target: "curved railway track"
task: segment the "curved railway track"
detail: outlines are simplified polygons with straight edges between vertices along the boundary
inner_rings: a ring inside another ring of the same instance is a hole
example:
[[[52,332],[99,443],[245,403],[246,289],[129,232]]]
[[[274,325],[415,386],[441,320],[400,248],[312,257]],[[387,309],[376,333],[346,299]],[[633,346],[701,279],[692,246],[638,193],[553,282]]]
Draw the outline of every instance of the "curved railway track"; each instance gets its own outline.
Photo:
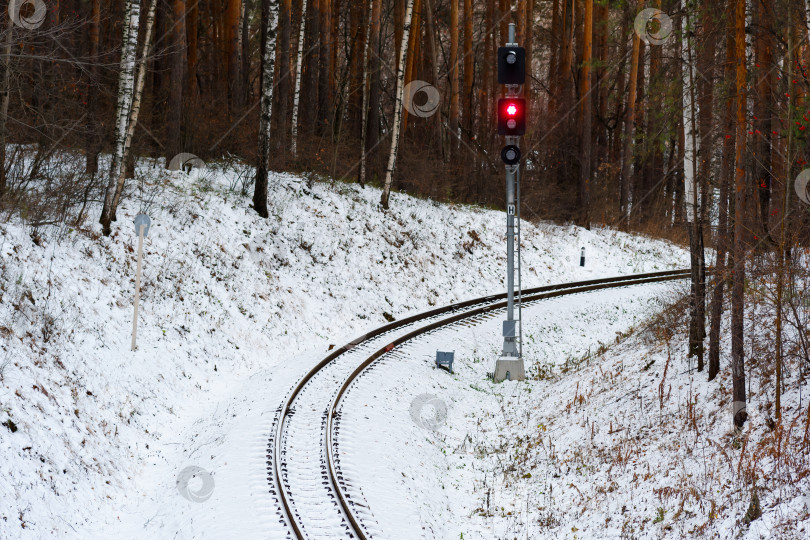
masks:
[[[368,539],[379,532],[372,513],[355,487],[350,495],[341,467],[335,434],[340,422],[339,405],[347,390],[364,370],[394,347],[438,328],[506,308],[506,292],[452,304],[392,322],[359,337],[347,344],[334,350],[307,373],[289,393],[276,411],[267,453],[267,468],[271,494],[277,499],[280,520],[290,526],[289,538],[336,538],[340,529],[346,538]],[[689,270],[674,270],[543,286],[523,291],[523,302],[527,303],[555,297],[603,289],[689,278]]]

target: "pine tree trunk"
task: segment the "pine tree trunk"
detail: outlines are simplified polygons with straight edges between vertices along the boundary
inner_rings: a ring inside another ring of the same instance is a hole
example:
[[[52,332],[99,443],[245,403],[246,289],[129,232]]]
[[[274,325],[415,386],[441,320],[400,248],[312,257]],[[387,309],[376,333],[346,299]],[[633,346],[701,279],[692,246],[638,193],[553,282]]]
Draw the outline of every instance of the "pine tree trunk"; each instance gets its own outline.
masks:
[[[435,34],[433,10],[431,0],[425,0],[425,16],[427,27],[427,40],[428,54],[431,64],[433,79],[432,84],[438,87],[439,83],[438,57],[435,39]],[[432,146],[438,149],[440,154],[443,159],[447,159],[444,154],[443,133],[441,122],[441,114],[438,110],[431,118],[436,137],[436,144]],[[436,185],[435,180],[431,180],[431,190],[430,197],[436,197],[435,191]],[[494,2],[494,0],[489,0],[489,2]]]
[[[608,52],[609,10],[608,3],[599,1],[596,6],[594,14],[595,20],[594,24],[596,56],[598,61],[595,75],[597,95],[594,100],[597,104],[597,118],[607,119],[608,115],[608,101],[609,87],[606,77],[608,72],[606,67],[609,65]],[[597,147],[595,154],[598,163],[607,158],[608,144],[608,131],[606,125],[600,121],[597,125],[596,137]]]
[[[794,132],[791,125],[786,142],[785,161],[785,179],[780,220],[780,235],[778,248],[776,252],[778,259],[775,308],[776,312],[775,329],[775,417],[777,425],[781,424],[782,416],[783,358],[783,319],[782,315],[785,281],[785,274],[790,248],[787,244],[786,231],[786,221],[790,206],[791,183],[788,179],[792,177],[791,165],[795,159],[793,151],[793,136]],[[793,120],[793,100],[796,90],[793,76],[796,59],[796,51],[793,45],[795,41],[797,27],[792,24],[794,14],[788,13],[787,51],[785,62],[787,66],[788,93],[791,98],[788,102],[787,113],[788,125]],[[789,285],[793,276],[787,275]],[[810,425],[810,413],[807,420]],[[804,15],[803,9],[800,13]]]
[[[291,0],[280,0],[279,16],[278,21],[279,30],[277,56],[278,54],[278,78],[276,104],[272,109],[278,112],[272,116],[277,127],[273,141],[277,142],[278,154],[280,165],[284,166],[284,158],[288,154],[289,128],[289,112],[291,85],[290,69],[291,41]]]
[[[187,19],[186,37],[187,41],[187,71],[186,90],[187,96],[192,104],[196,102],[197,82],[196,77],[197,73],[198,55],[198,42],[199,0],[191,0],[193,3],[188,12]]]
[[[451,15],[449,33],[450,31],[450,51],[448,71],[450,79],[450,95],[449,128],[450,156],[455,157],[458,145],[459,117],[459,84],[458,61],[459,31],[459,17],[458,2],[461,0],[450,0]]]
[[[754,178],[757,184],[759,198],[760,222],[759,237],[772,242],[769,225],[771,192],[772,186],[771,163],[771,118],[774,113],[772,109],[774,68],[773,63],[773,33],[771,17],[772,7],[761,2],[755,2],[757,11],[756,37],[753,41],[755,50],[756,90],[756,96],[754,104],[754,153],[755,157]]]
[[[333,110],[337,110],[336,83],[337,85],[338,55],[339,45],[338,38],[340,34],[339,29],[341,0],[329,0],[331,5],[330,19],[331,31],[331,45],[329,67],[330,76],[329,79],[329,97],[330,95]],[[334,113],[331,118],[334,119]],[[334,125],[332,131],[334,134]]]
[[[686,202],[687,225],[690,242],[690,257],[691,277],[689,342],[688,357],[697,356],[697,370],[702,371],[704,367],[703,348],[703,340],[705,329],[703,298],[701,294],[702,257],[703,246],[701,220],[698,210],[699,178],[696,159],[698,150],[698,123],[696,119],[696,103],[694,63],[692,53],[694,46],[687,37],[683,49],[683,62],[686,67],[688,76],[683,78],[683,86],[689,91],[684,93],[683,122],[688,128],[688,135],[685,139],[684,166],[684,190]],[[691,25],[687,19],[687,28]]]
[[[574,83],[572,76],[573,54],[573,46],[575,23],[575,0],[564,0],[561,23],[562,25],[562,45],[560,57],[560,61],[557,66],[558,72],[557,76],[559,83],[559,90],[560,96],[556,110],[558,114],[563,111],[567,111],[570,107]]]
[[[274,80],[276,48],[276,36],[278,27],[279,5],[279,0],[269,0],[263,23],[264,31],[264,41],[262,45],[262,63],[260,109],[260,119],[258,143],[258,159],[253,198],[253,208],[262,217],[266,219],[269,215],[267,203],[268,193],[268,176],[271,151],[271,141],[272,111]]]
[[[510,0],[498,0],[499,2],[498,15],[500,40],[498,45],[505,45],[508,40],[508,26],[511,21],[511,4]]]
[[[112,159],[100,222],[103,234],[108,237],[111,232],[111,224],[114,212],[113,202],[117,183],[123,163],[124,152],[129,115],[133,99],[134,77],[140,10],[140,0],[126,0],[125,5],[124,22],[122,32],[122,47],[120,65],[118,94],[115,121],[115,150]]]
[[[408,0],[407,7],[405,11],[403,23],[403,35],[399,55],[397,75],[396,97],[394,105],[394,119],[392,129],[392,140],[391,147],[384,185],[381,197],[381,204],[383,208],[387,210],[389,206],[389,201],[390,191],[394,173],[398,149],[403,106],[402,106],[404,90],[404,66],[407,50],[408,37],[410,30],[414,0]]]
[[[592,135],[591,123],[592,117],[591,74],[593,23],[593,0],[584,0],[584,25],[583,32],[584,36],[582,66],[580,72],[580,125],[581,129],[580,136],[580,167],[578,201],[579,224],[590,230],[590,208],[589,196],[590,192],[591,170]]]
[[[631,179],[631,167],[633,156],[633,142],[635,119],[636,96],[640,49],[640,40],[637,34],[633,31],[633,40],[628,88],[628,99],[624,130],[621,182],[620,189],[620,211],[625,220],[625,225],[629,225],[630,211],[629,198]]]
[[[100,22],[100,0],[92,0],[92,11],[89,31],[90,41],[89,55],[91,64],[89,69],[91,76],[88,91],[87,113],[90,119],[90,134],[87,140],[86,163],[86,174],[93,178],[98,170],[98,164],[101,142],[98,99],[100,82],[98,78],[99,50]],[[3,182],[4,173],[0,171],[0,184]],[[4,143],[0,152],[6,151]],[[0,196],[2,195],[2,189],[0,185]]]
[[[735,58],[733,22],[734,14],[734,0],[728,0],[726,8],[727,25],[726,29],[726,54],[724,72],[725,86],[729,92],[725,99],[725,105],[722,121],[723,142],[720,175],[719,210],[714,277],[714,287],[710,306],[711,314],[709,338],[708,371],[708,380],[713,380],[720,371],[720,329],[722,316],[724,291],[727,280],[728,228],[729,206],[729,188],[732,176],[735,151],[735,138],[731,134],[734,128],[734,113],[736,102],[736,96],[732,90],[735,78]]]
[[[488,140],[491,136],[490,133],[492,122],[491,113],[494,109],[491,104],[497,86],[493,77],[496,71],[495,68],[487,70],[481,70],[481,77],[482,89],[480,94],[479,113],[480,118],[479,125],[478,136],[485,148],[488,148]],[[494,17],[494,0],[486,0],[486,15],[484,21],[484,30],[483,43],[484,47],[483,58],[484,65],[495,66],[495,61],[494,28],[495,24]]]
[[[686,112],[688,105],[685,92],[688,84],[688,77],[684,77],[683,68],[690,65],[688,60],[684,60],[684,48],[683,40],[688,37],[683,34],[683,16],[675,18],[675,36],[679,62],[675,63],[675,74],[677,78],[676,97],[676,105],[680,110],[676,135],[677,139],[677,156],[675,156],[675,178],[672,183],[672,190],[674,194],[673,212],[675,216],[674,225],[679,226],[688,221],[683,218],[686,208],[684,193],[686,192],[686,143],[686,127],[688,116]],[[692,238],[690,233],[689,241],[691,246]],[[691,230],[687,223],[687,230]]]
[[[366,38],[364,23],[366,0],[354,0],[349,7],[349,21],[351,41],[350,45],[348,93],[345,100],[348,106],[347,119],[350,136],[356,140],[360,138],[362,129],[361,123],[362,93],[362,59]]]
[[[472,98],[474,75],[473,31],[473,9],[471,0],[464,0],[464,48],[463,67],[464,71],[463,80],[464,84],[463,89],[463,112],[462,114],[465,130],[470,138],[473,134],[473,102]],[[525,6],[525,1],[519,4]]]
[[[185,14],[186,0],[173,0],[173,26],[171,32],[174,49],[171,54],[170,65],[170,90],[168,106],[169,140],[168,148],[167,163],[176,155],[183,151],[184,143],[183,138],[184,134],[183,125],[183,78],[185,70],[185,39],[186,35],[185,22],[186,12]]]
[[[333,46],[331,32],[331,8],[330,0],[320,0],[320,48],[319,52],[320,70],[318,81],[318,134],[322,136],[329,132],[332,113],[333,96],[331,92],[331,80],[333,76],[330,59]]]
[[[547,109],[551,118],[556,117],[556,106],[559,87],[558,64],[560,60],[561,52],[560,44],[561,40],[559,36],[560,32],[561,19],[560,10],[560,0],[553,0],[552,9],[551,38],[551,45],[548,76],[547,77],[549,89],[548,105]],[[626,32],[622,34],[622,40],[626,34]]]
[[[363,100],[361,113],[362,117],[361,123],[360,168],[358,180],[361,187],[365,187],[366,179],[367,137],[368,130],[369,104],[369,52],[370,42],[376,41],[372,35],[374,30],[373,26],[374,16],[374,2],[369,2],[369,25],[368,32],[369,38],[365,43],[363,50],[363,59],[362,63],[363,75],[362,89],[363,95]]]
[[[318,117],[320,61],[320,42],[321,37],[320,24],[320,7],[319,0],[309,0],[306,18],[307,22],[305,44],[306,50],[304,58],[303,77],[303,86],[306,90],[301,101],[303,110],[301,114],[302,134],[307,135],[314,134]]]
[[[152,80],[151,87],[152,103],[150,109],[150,129],[155,131],[165,129],[166,123],[166,116],[169,82],[169,54],[162,54],[154,58],[150,67]],[[171,25],[170,17],[171,5],[169,1],[163,0],[158,2],[156,15],[155,34],[159,36],[167,36],[170,31]],[[167,46],[171,44],[169,38],[165,37],[163,40]],[[210,17],[205,17],[204,21],[210,24]]]
[[[7,23],[6,38],[2,63],[2,75],[0,75],[0,118],[0,200],[4,197],[7,189],[6,164],[7,128],[8,111],[10,96],[10,85],[11,53],[13,41],[14,24],[10,16]]]
[[[371,0],[370,30],[369,41],[370,52],[368,57],[369,63],[369,70],[368,75],[370,79],[368,99],[368,116],[366,128],[366,144],[364,148],[374,168],[374,156],[378,155],[376,150],[380,142],[380,133],[379,129],[380,121],[381,71],[380,52],[382,4],[382,0]]]
[[[696,40],[697,50],[697,74],[696,81],[698,112],[698,129],[700,137],[700,143],[697,155],[698,159],[698,177],[700,184],[701,200],[696,232],[699,245],[697,256],[699,268],[699,281],[697,285],[697,313],[698,347],[699,369],[703,368],[704,340],[706,336],[705,321],[706,292],[705,271],[704,228],[708,220],[708,209],[711,203],[710,178],[712,174],[712,157],[714,153],[714,124],[713,105],[715,66],[715,45],[714,41],[716,9],[713,3],[707,1],[700,10],[701,26],[700,39]]]
[[[660,135],[663,130],[663,100],[665,80],[665,75],[661,68],[663,52],[663,45],[650,44],[650,58],[649,77],[647,83],[646,105],[644,109],[647,120],[644,138],[645,151],[642,153],[644,160],[641,170],[642,178],[636,211],[638,222],[660,221],[658,203],[661,199],[661,192],[660,187],[663,174],[663,155],[661,150]],[[655,0],[654,7],[660,10],[662,6],[661,0]]]
[[[241,103],[239,51],[239,25],[241,10],[241,0],[227,0],[226,24],[225,33],[227,62],[228,84],[229,110],[232,116],[241,108]],[[195,0],[188,0],[191,2],[197,1]]]
[[[244,0],[242,5],[241,24],[241,32],[240,45],[241,49],[240,56],[241,63],[240,70],[240,102],[243,108],[249,102],[251,94],[250,75],[250,15],[253,10],[251,0]]]
[[[399,51],[401,49],[402,45],[404,26],[405,8],[405,2],[399,0],[395,0],[394,3],[394,43],[395,51]],[[396,60],[397,64],[395,66],[395,70],[398,71],[400,67],[399,63],[400,59],[397,53]]]
[[[628,43],[628,17],[622,16],[623,21],[619,35],[619,63],[616,72],[616,91],[613,98],[617,119],[615,126],[610,137],[608,158],[611,163],[617,163],[621,164],[622,137],[624,132],[624,123],[625,119],[624,102],[627,85],[627,59],[629,50]],[[620,197],[621,169],[616,177],[617,195],[614,202],[619,203]]]
[[[411,23],[411,29],[409,33],[408,49],[409,53],[407,56],[405,71],[405,84],[407,85],[416,78],[414,75],[419,55],[419,41],[421,36],[420,25],[420,12],[421,0],[414,0],[413,12]],[[406,107],[403,111],[402,128],[403,137],[407,132],[409,112]]]
[[[732,348],[733,416],[734,425],[738,428],[742,427],[747,418],[743,339],[745,266],[746,256],[744,243],[745,211],[745,166],[746,134],[745,113],[746,109],[745,0],[735,0],[735,36],[736,90],[737,99],[736,108],[735,204],[734,225],[734,263],[732,293],[732,324],[731,328]]]
[[[535,7],[535,0],[525,0],[527,5],[526,8],[526,20],[525,39],[523,45],[525,49],[526,67],[526,82],[524,86],[524,96],[529,104],[532,97],[532,79],[533,71],[532,66],[534,37]]]

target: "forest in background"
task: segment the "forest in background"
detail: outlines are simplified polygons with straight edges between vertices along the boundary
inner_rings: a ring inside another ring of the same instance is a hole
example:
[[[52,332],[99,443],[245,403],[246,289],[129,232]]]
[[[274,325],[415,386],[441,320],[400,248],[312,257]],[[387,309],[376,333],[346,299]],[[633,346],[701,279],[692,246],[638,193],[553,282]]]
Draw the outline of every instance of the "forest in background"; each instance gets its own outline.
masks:
[[[522,92],[529,101],[529,128],[521,144],[524,156],[523,197],[530,217],[664,228],[682,224],[685,167],[696,162],[701,213],[711,213],[716,223],[723,184],[731,179],[737,138],[734,9],[738,2],[565,0],[400,0],[298,0],[59,0],[15,0],[20,17],[34,20],[28,29],[8,19],[3,35],[3,141],[54,148],[78,148],[86,153],[88,175],[96,172],[99,152],[114,152],[122,45],[129,7],[136,8],[133,66],[146,68],[130,156],[172,157],[184,151],[206,160],[230,156],[257,163],[264,59],[272,65],[272,100],[266,112],[271,124],[267,165],[271,170],[308,171],[343,179],[361,179],[361,156],[367,156],[364,181],[383,183],[394,129],[400,56],[404,57],[404,84],[421,80],[437,89],[438,104],[426,114],[402,112],[394,187],[440,199],[500,206],[502,197],[501,139],[495,131],[495,102],[504,90],[497,84],[495,50],[507,42],[507,24],[516,23],[517,41],[527,49],[529,76]],[[808,13],[803,0],[751,1],[745,4],[745,61],[744,164],[750,237],[766,238],[779,221],[786,178],[792,180],[806,163],[808,25]],[[656,19],[636,30],[643,9],[661,9],[671,32]],[[417,108],[427,98],[424,92],[410,96]],[[3,185],[9,173],[11,156],[3,161]],[[44,6],[43,20],[37,20],[37,6]]]
[[[772,358],[777,382],[785,355],[808,362],[808,337],[802,317],[787,318],[786,302],[794,301],[802,273],[796,267],[809,235],[806,128],[810,123],[808,8],[804,0],[649,1],[621,0],[362,0],[15,0],[5,4],[0,71],[0,199],[6,218],[18,214],[32,224],[69,223],[80,226],[100,204],[103,234],[110,234],[119,202],[133,187],[135,159],[149,156],[177,166],[234,158],[255,165],[256,174],[243,189],[253,195],[253,209],[266,218],[268,171],[287,171],[383,186],[382,207],[387,209],[389,188],[441,200],[502,207],[504,186],[494,105],[505,89],[497,84],[496,49],[507,42],[508,24],[515,23],[517,42],[526,48],[528,129],[521,142],[523,162],[521,189],[523,218],[606,225],[689,241],[692,253],[690,349],[702,371],[706,339],[709,379],[718,373],[723,298],[731,297],[735,424],[745,422],[745,377],[743,343],[745,295],[753,278],[768,277],[762,297],[775,305]],[[782,335],[786,320],[798,328],[800,339],[784,351]],[[706,247],[715,248],[714,260],[705,261]],[[714,272],[707,288],[707,265]]]

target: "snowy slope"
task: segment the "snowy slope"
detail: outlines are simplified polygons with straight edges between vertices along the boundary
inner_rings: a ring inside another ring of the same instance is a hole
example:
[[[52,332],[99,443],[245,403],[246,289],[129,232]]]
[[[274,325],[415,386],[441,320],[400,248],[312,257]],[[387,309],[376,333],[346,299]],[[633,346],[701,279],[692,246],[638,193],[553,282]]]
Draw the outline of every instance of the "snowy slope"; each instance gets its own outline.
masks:
[[[786,390],[782,398],[785,431],[772,430],[773,368],[758,358],[756,341],[746,343],[749,420],[740,434],[735,433],[732,423],[730,355],[721,354],[721,373],[713,383],[686,358],[686,324],[676,300],[688,291],[688,280],[676,284],[643,285],[547,300],[524,308],[526,343],[524,354],[532,376],[527,381],[495,384],[485,377],[499,354],[501,316],[470,326],[445,329],[398,348],[354,385],[342,410],[341,429],[344,434],[342,461],[349,485],[356,485],[355,498],[365,498],[386,538],[508,539],[515,538],[770,538],[803,539],[810,537],[810,462],[806,388],[802,399],[801,373],[785,368]],[[748,337],[769,339],[758,323],[773,315],[750,305]],[[455,350],[455,374],[435,370],[432,360],[436,350]],[[752,485],[756,485],[762,516],[746,525],[745,519],[752,500]]]
[[[230,189],[244,169],[210,168],[202,175],[164,177],[165,172],[144,163],[139,171],[152,182],[123,203],[111,238],[100,237],[100,226],[92,222],[81,230],[33,230],[18,222],[0,224],[0,453],[0,538],[220,537],[283,537],[264,479],[266,432],[282,394],[333,344],[341,344],[386,320],[454,301],[504,290],[504,215],[500,212],[432,202],[394,193],[389,213],[378,210],[379,190],[338,183],[312,182],[288,174],[271,177],[271,217],[264,221],[248,208],[249,200]],[[687,266],[687,253],[671,244],[606,230],[526,224],[523,231],[524,285],[529,286],[603,276]],[[137,352],[130,352],[136,240],[131,218],[151,202],[152,229],[146,242]],[[177,489],[178,477],[187,466],[203,467],[214,481],[209,500],[190,502]],[[579,268],[579,249],[586,247],[588,266]]]
[[[340,419],[345,438],[342,461],[350,483],[368,503],[384,538],[459,538],[468,539],[513,538],[810,538],[810,459],[800,440],[807,437],[807,394],[801,407],[798,373],[790,375],[782,407],[791,442],[767,428],[772,373],[763,372],[752,350],[747,351],[750,386],[749,421],[739,436],[732,430],[730,358],[723,354],[719,379],[711,383],[686,359],[686,334],[679,330],[668,341],[654,330],[670,327],[653,318],[689,290],[687,280],[675,285],[658,283],[542,301],[524,309],[527,342],[524,353],[532,374],[528,381],[495,384],[486,379],[500,348],[500,316],[469,327],[443,330],[397,349],[353,386]],[[455,374],[435,370],[432,360],[435,350],[456,351]],[[744,520],[751,501],[751,478],[755,476],[763,516],[746,526]],[[414,404],[422,404],[418,419],[412,417]]]

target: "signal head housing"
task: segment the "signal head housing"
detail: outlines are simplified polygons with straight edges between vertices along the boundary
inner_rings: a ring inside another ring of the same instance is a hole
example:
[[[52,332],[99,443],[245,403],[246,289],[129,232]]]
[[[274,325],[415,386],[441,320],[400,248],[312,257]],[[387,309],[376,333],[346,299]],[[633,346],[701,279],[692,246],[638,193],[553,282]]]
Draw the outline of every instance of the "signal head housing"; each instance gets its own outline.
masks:
[[[524,135],[526,128],[526,100],[523,98],[503,98],[498,100],[498,135],[515,136]]]
[[[525,83],[525,49],[522,47],[512,46],[498,47],[498,84],[521,85]]]

